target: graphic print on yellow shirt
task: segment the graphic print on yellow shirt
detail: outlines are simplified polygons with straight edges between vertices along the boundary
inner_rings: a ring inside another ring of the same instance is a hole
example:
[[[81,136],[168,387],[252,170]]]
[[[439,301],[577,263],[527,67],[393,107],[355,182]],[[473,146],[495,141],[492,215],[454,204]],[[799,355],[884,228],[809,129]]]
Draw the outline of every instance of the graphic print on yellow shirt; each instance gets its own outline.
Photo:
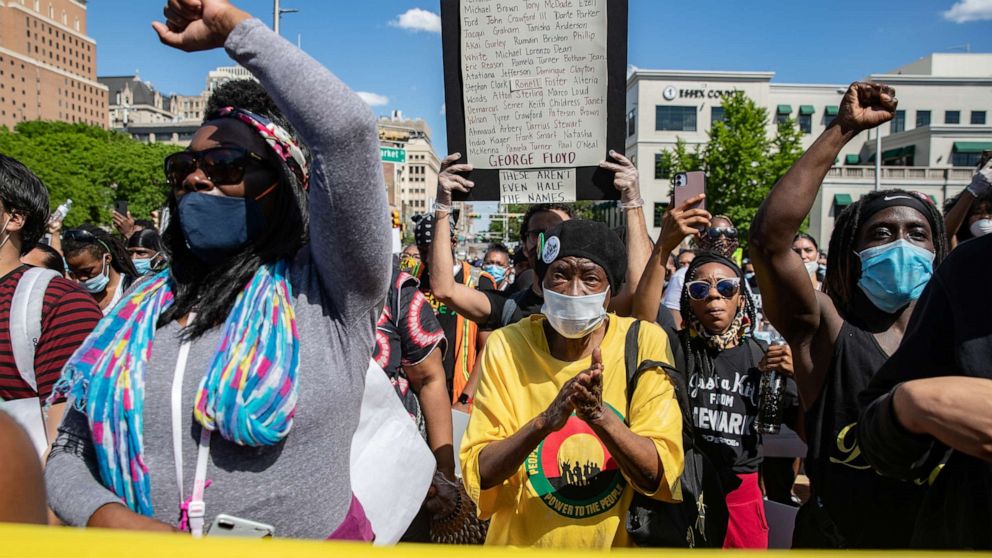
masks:
[[[606,446],[597,436],[588,424],[573,413],[562,429],[549,435],[530,455],[525,464],[528,480],[532,488],[547,506],[560,515],[576,519],[582,519],[608,511],[620,501],[627,483],[623,477],[616,462]],[[607,407],[623,421],[623,415],[607,403]]]
[[[575,362],[558,361],[550,354],[544,330],[544,316],[536,315],[492,333],[481,358],[482,375],[471,418],[462,443],[460,457],[466,490],[477,505],[478,517],[491,520],[486,544],[495,545],[600,548],[629,545],[623,521],[635,488],[619,469],[619,463],[587,423],[573,414],[562,429],[547,436],[531,451],[514,474],[496,486],[482,490],[478,457],[489,444],[507,439],[548,408],[566,382],[591,366],[591,356]],[[652,440],[662,466],[659,483],[648,497],[669,501],[681,498],[677,481],[683,467],[682,416],[674,395],[674,388],[663,370],[648,370],[641,378],[630,402],[630,416],[627,420],[626,374],[624,356],[626,334],[634,320],[610,315],[604,339],[600,346],[603,365],[603,402],[634,434]],[[638,345],[638,359],[672,362],[667,335],[655,324],[642,324]]]

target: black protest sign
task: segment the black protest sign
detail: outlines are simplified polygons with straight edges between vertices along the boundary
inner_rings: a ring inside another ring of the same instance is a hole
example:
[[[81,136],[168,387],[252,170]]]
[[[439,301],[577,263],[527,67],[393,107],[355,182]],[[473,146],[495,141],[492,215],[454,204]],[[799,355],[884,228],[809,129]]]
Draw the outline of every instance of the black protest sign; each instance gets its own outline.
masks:
[[[618,193],[612,185],[613,173],[599,169],[599,162],[607,159],[610,148],[623,154],[625,137],[627,42],[627,0],[441,0],[448,148],[474,167],[469,177],[477,186],[468,194],[455,199],[498,200],[508,203],[534,203],[618,199]]]

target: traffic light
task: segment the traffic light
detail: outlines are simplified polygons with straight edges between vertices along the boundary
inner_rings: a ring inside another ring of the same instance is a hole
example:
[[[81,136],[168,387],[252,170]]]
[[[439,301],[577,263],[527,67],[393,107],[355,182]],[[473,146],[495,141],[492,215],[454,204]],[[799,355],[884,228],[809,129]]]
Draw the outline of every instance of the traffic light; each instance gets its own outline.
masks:
[[[397,209],[392,209],[391,212],[392,228],[396,229],[401,228],[401,220],[400,211]]]
[[[478,213],[470,213],[468,216],[469,218],[474,219],[480,218],[480,214]]]

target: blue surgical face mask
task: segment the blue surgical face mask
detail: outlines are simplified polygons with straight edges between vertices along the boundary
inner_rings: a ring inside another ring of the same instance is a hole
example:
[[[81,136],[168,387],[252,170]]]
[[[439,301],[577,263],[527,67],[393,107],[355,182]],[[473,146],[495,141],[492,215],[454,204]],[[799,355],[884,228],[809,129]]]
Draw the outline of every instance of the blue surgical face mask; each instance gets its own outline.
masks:
[[[80,281],[80,285],[88,292],[92,294],[100,293],[104,291],[109,283],[109,266],[105,259],[101,273],[91,278],[84,281]]]
[[[216,263],[235,253],[247,245],[264,227],[265,221],[259,205],[250,199],[206,194],[198,192],[189,192],[180,197],[178,203],[178,215],[187,245],[196,257],[206,263]]]
[[[889,314],[894,314],[911,302],[918,299],[933,273],[934,253],[901,239],[890,243],[864,250],[858,254],[861,260],[861,276],[858,282],[859,287],[876,307]]]
[[[493,277],[497,283],[501,283],[505,279],[507,271],[505,267],[500,266],[496,264],[487,264],[483,266],[483,270],[493,276]]]
[[[132,262],[136,269],[139,275],[145,275],[151,271],[151,258],[133,258]]]

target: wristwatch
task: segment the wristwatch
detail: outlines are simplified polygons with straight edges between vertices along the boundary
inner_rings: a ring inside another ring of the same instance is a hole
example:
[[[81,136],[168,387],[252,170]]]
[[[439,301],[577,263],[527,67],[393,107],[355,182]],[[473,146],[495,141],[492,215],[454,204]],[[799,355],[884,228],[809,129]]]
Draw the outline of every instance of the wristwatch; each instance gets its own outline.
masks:
[[[474,402],[473,398],[466,393],[463,392],[458,398],[457,401],[459,404],[466,405],[470,405]]]

